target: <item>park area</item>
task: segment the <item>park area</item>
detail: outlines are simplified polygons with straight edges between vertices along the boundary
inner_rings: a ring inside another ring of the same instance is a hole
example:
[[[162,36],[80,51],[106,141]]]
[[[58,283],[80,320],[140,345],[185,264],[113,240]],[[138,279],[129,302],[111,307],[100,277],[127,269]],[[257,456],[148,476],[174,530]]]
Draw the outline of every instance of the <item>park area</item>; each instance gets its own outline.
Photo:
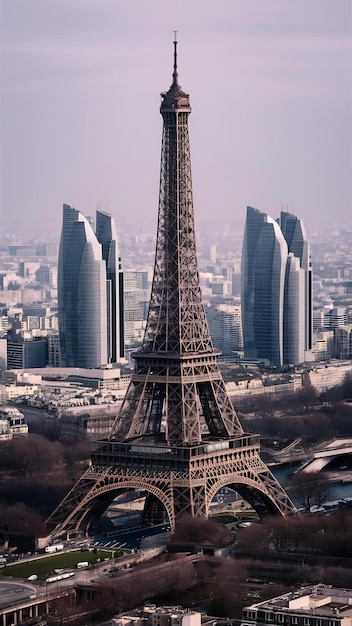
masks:
[[[44,555],[35,559],[31,558],[12,565],[6,565],[0,572],[0,576],[12,577],[25,579],[31,576],[37,575],[39,579],[45,579],[49,576],[53,575],[57,570],[72,570],[77,569],[77,563],[87,562],[90,566],[108,560],[114,557],[115,553],[109,550],[85,551],[75,550],[48,556]]]

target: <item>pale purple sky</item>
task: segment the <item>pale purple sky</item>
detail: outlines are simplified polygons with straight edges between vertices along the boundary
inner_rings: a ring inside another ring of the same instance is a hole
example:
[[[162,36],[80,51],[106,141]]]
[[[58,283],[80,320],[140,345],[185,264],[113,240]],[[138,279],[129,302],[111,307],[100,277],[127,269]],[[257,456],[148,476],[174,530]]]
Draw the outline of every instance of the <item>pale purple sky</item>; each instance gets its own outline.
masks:
[[[132,219],[156,229],[162,120],[159,112],[160,92],[168,89],[172,77],[173,31],[178,30],[178,61],[179,81],[191,100],[190,132],[196,223],[215,219],[243,224],[248,203],[276,217],[283,206],[303,219],[308,231],[318,225],[352,227],[352,197],[351,0],[110,0],[1,0],[2,71],[1,76],[1,228],[12,229],[17,222],[27,230],[60,233],[64,201],[90,216],[98,205],[113,214],[117,223]]]

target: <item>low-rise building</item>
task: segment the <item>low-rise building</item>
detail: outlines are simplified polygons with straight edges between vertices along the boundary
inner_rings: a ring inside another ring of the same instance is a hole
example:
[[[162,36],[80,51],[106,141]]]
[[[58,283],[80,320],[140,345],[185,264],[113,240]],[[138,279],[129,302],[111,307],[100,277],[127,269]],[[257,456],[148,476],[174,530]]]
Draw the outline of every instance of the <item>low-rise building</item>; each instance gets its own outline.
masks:
[[[81,441],[101,439],[108,437],[110,433],[120,407],[120,403],[116,403],[111,405],[107,404],[103,405],[93,405],[85,407],[73,407],[61,412],[57,421],[58,435],[62,442],[68,444],[73,444]]]
[[[304,380],[314,387],[318,393],[320,393],[335,386],[342,385],[345,381],[347,377],[352,376],[352,361],[336,361],[331,363],[313,365],[304,372]]]
[[[185,609],[179,606],[157,606],[154,604],[148,604],[142,609],[137,609],[133,611],[115,616],[110,623],[115,626],[162,626],[212,626],[217,623],[213,618],[209,617],[205,614],[191,609]]]
[[[28,426],[25,420],[24,416],[16,407],[10,406],[0,406],[0,437],[2,440],[7,439],[7,440],[11,439],[16,435],[28,435]]]
[[[6,441],[10,440],[14,436],[10,432],[8,419],[0,418],[0,441]]]
[[[322,584],[318,584],[300,588],[296,591],[287,593],[262,602],[256,603],[243,609],[244,620],[256,626],[267,626],[268,624],[284,626],[352,626],[352,590],[335,588]]]

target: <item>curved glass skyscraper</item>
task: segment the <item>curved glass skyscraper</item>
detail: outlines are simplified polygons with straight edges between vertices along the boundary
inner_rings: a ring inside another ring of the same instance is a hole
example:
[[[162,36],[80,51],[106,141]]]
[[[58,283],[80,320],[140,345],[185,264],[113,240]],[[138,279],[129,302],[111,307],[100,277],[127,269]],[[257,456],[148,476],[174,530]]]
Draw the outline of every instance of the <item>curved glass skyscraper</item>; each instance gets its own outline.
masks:
[[[102,256],[102,246],[98,241],[88,220],[77,210],[68,205],[64,204],[63,209],[63,220],[59,254],[58,279],[58,308],[60,345],[62,364],[68,367],[78,367],[87,368],[98,367],[108,362],[108,348],[107,287],[106,264]]]
[[[246,359],[263,359],[275,364],[281,364],[283,360],[283,332],[284,288],[286,265],[288,250],[286,242],[277,223],[266,214],[251,207],[247,207],[247,215],[242,256],[242,314],[244,353]]]
[[[311,275],[308,244],[302,222],[289,213],[281,213],[281,220],[275,221],[265,213],[248,206],[242,254],[242,296],[241,300],[244,349],[244,359],[264,360],[274,365],[292,364],[304,362],[305,352],[310,348],[311,300]]]

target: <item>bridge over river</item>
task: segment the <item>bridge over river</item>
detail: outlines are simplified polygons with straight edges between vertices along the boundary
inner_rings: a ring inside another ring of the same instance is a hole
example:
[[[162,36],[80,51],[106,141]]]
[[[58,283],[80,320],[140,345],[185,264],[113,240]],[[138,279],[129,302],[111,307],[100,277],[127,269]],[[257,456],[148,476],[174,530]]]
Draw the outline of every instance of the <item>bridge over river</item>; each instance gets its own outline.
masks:
[[[287,447],[279,451],[271,452],[272,456],[272,462],[268,465],[279,465],[302,462],[301,471],[310,472],[314,472],[319,471],[337,459],[341,461],[341,470],[352,469],[352,438],[341,438],[333,440],[315,447],[306,448],[302,446],[301,438],[298,438]]]

